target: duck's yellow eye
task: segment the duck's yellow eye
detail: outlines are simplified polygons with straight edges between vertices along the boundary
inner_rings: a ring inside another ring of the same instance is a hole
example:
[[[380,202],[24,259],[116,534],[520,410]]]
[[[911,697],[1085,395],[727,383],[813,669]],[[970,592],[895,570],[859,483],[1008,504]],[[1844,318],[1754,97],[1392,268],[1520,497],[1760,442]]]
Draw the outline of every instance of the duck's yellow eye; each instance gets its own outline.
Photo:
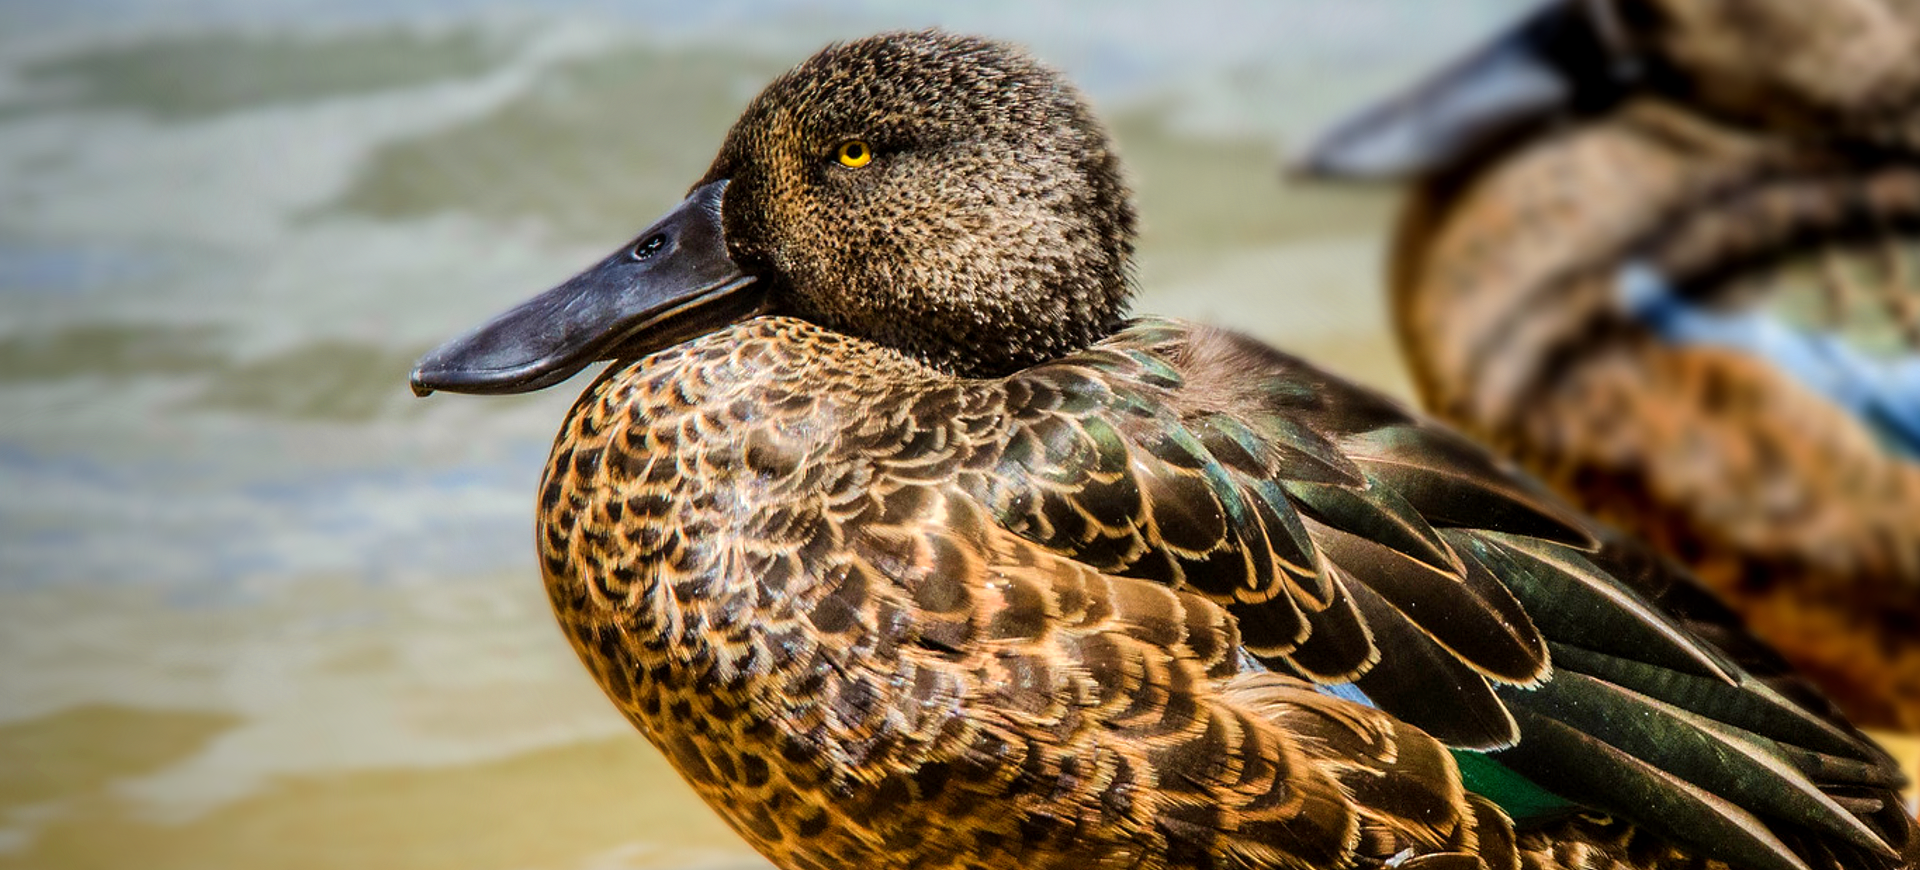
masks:
[[[860,140],[851,140],[840,145],[836,157],[842,165],[852,168],[857,168],[867,165],[872,159],[872,150],[868,144]]]

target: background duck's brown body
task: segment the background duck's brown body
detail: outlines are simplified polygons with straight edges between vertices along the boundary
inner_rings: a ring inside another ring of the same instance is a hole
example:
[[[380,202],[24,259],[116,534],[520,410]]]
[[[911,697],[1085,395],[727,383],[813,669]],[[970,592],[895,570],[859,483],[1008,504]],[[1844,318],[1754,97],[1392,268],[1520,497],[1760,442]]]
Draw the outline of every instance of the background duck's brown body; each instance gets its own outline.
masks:
[[[1768,363],[1738,350],[1665,344],[1624,312],[1615,285],[1617,269],[1636,256],[1683,275],[1762,264],[1799,246],[1858,231],[1860,219],[1880,221],[1889,264],[1879,281],[1903,281],[1894,228],[1920,220],[1920,162],[1860,158],[1787,138],[1737,131],[1652,99],[1622,108],[1604,122],[1559,131],[1478,170],[1427,182],[1403,216],[1393,278],[1396,325],[1424,404],[1439,416],[1481,437],[1599,517],[1652,541],[1732,600],[1758,632],[1833,695],[1857,722],[1920,730],[1920,466],[1879,444],[1866,426]],[[1856,317],[1894,316],[1920,302],[1920,284],[1880,288],[1897,311],[1890,316],[1879,300],[1853,299]]]

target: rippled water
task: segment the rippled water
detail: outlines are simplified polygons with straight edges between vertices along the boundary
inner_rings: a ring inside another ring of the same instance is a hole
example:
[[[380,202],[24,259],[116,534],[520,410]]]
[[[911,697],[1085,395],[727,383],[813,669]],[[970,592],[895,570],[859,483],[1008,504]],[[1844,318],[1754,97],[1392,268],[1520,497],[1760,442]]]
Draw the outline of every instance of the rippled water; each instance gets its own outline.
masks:
[[[1125,5],[1098,2],[858,5],[831,12],[780,0],[707,3],[579,2],[524,7],[454,0],[425,3],[82,0],[60,4],[0,4],[0,618],[0,867],[418,866],[580,868],[758,866],[599,697],[550,623],[531,557],[531,498],[549,437],[579,384],[517,399],[411,398],[404,373],[424,348],[591,261],[679,198],[742,103],[769,77],[832,38],[933,23],[1021,40],[1080,81],[1103,109],[1131,166],[1144,216],[1142,310],[1229,322],[1392,390],[1401,386],[1377,296],[1379,241],[1390,204],[1382,195],[1287,188],[1278,170],[1288,146],[1351,101],[1390,85],[1514,13],[1515,1],[1307,0]]]

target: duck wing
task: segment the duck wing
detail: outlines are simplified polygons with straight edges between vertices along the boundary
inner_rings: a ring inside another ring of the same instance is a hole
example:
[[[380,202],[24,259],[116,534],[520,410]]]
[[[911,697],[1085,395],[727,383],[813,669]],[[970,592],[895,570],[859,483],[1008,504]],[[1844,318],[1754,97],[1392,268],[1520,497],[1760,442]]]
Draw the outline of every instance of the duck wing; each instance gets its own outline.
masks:
[[[914,694],[938,706],[941,697],[960,697],[968,713],[941,726],[937,738],[892,748],[888,757],[925,799],[950,803],[957,818],[984,804],[1015,806],[1004,818],[981,818],[957,829],[981,842],[962,844],[989,858],[1003,845],[1010,861],[1023,852],[1095,861],[1118,844],[1179,866],[1206,866],[1208,856],[1229,856],[1244,868],[1380,867],[1396,856],[1454,856],[1472,865],[1484,840],[1493,867],[1513,862],[1507,822],[1465,794],[1446,748],[1424,733],[1375,709],[1316,691],[1306,680],[1243,668],[1236,625],[1226,609],[1196,594],[1102,572],[998,527],[970,496],[912,482],[873,503],[890,507],[843,526],[848,564],[836,570],[835,590],[812,607],[812,622],[844,629],[849,650],[881,642],[912,667],[900,671],[899,682],[934,687]],[[827,698],[829,707],[854,709],[860,699]],[[857,654],[839,667],[864,667]]]
[[[1013,534],[1108,573],[1151,580],[1213,600],[1235,616],[1245,650],[1266,667],[1370,704],[1468,754],[1491,798],[1549,813],[1584,807],[1616,814],[1708,856],[1755,868],[1897,866],[1893,846],[1910,836],[1903,821],[1886,819],[1900,775],[1872,744],[1773,689],[1728,652],[1700,638],[1606,566],[1611,556],[1582,519],[1461,436],[1417,417],[1389,400],[1239,335],[1148,320],[1087,352],[1016,375],[1003,384],[1004,405],[986,412],[1012,418],[1003,435],[972,445],[955,482]]]

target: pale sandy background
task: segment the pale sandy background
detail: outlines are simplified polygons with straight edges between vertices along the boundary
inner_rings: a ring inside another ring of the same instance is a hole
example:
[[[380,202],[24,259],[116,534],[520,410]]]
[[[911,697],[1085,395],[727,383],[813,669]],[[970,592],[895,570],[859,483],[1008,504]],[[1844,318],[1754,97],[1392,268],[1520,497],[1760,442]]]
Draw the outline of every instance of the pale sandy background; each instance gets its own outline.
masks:
[[[890,27],[938,24],[1025,41],[1084,84],[1108,117],[1131,164],[1144,214],[1141,309],[1230,323],[1394,392],[1404,391],[1376,288],[1388,195],[1290,189],[1277,170],[1289,146],[1340,109],[1467,43],[1520,6],[1511,0],[1199,0],[1156,6],[1096,2],[812,5],[774,0],[542,4],[72,0],[0,4],[0,868],[709,868],[761,866],[602,700],[550,622],[531,557],[531,498],[549,437],[579,384],[520,399],[411,398],[403,379],[424,348],[593,260],[672,204],[700,171],[738,107],[769,77],[827,41]]]

